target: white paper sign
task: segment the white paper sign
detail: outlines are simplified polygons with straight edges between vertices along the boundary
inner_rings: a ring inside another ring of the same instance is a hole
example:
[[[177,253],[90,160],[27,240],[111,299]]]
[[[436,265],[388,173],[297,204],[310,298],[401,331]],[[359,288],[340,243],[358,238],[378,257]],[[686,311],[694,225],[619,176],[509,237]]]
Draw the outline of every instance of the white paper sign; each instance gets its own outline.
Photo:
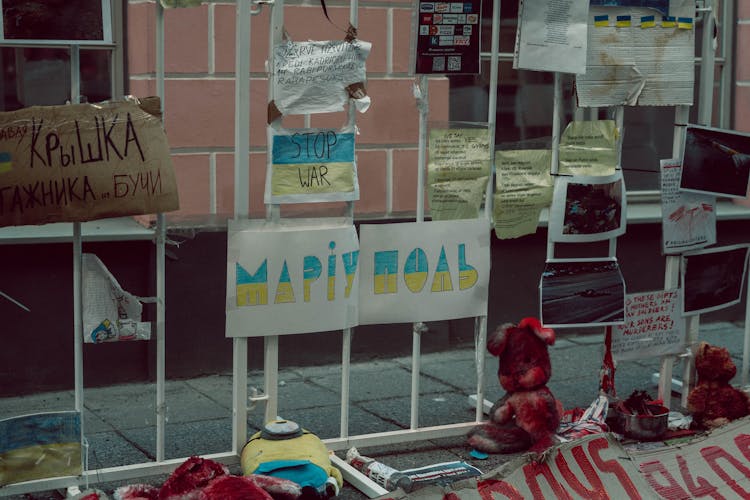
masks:
[[[486,315],[490,264],[490,229],[487,219],[393,224],[364,225],[360,227],[361,242],[360,324],[377,324],[434,321]]]
[[[227,271],[226,337],[246,337],[303,333],[339,330],[356,326],[357,316],[359,247],[354,226],[341,222],[304,221],[298,220],[276,224],[259,221],[229,221]]]
[[[573,73],[586,73],[586,65],[588,0],[522,0],[520,7],[520,18],[517,32],[514,68],[519,69]]]
[[[663,251],[666,254],[675,254],[708,246],[716,243],[716,198],[712,195],[682,191],[679,188],[682,167],[680,161],[672,159],[660,161],[661,174],[662,243]]]
[[[612,345],[612,353],[616,360],[633,360],[684,352],[685,346],[685,321],[681,316],[682,307],[678,290],[662,290],[642,293],[627,294],[625,301],[625,324],[613,326]]]
[[[82,256],[82,293],[84,341],[88,343],[97,343],[124,340],[146,340],[150,338],[151,332],[151,322],[141,322],[142,305],[136,296],[124,290],[99,258],[95,254],[85,253]]]
[[[369,54],[372,45],[368,42],[355,40],[351,42],[341,41],[329,41],[285,42],[274,47],[274,101],[279,111],[283,114],[321,113],[342,111],[349,97],[346,87],[358,83],[364,84],[366,77],[365,61]],[[369,98],[363,95],[356,103],[358,110],[364,112],[369,105]]]

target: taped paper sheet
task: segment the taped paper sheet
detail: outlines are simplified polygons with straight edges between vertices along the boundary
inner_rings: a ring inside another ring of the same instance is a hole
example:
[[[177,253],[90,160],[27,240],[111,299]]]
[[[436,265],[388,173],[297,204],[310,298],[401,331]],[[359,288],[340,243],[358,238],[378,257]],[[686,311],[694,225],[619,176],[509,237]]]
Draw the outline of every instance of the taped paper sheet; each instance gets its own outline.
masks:
[[[705,247],[716,243],[716,198],[712,195],[682,191],[679,188],[682,167],[680,161],[672,159],[660,161],[661,175],[662,244],[663,254],[676,254]]]
[[[576,86],[578,105],[582,107],[601,107],[623,105],[661,106],[670,105],[693,105],[695,33],[693,26],[695,6],[693,1],[684,0],[674,8],[670,7],[670,17],[655,16],[654,9],[623,7],[591,7],[589,11],[588,30],[587,68],[585,75],[576,75]]]
[[[137,297],[123,289],[116,279],[96,255],[85,252],[82,256],[83,261],[82,268],[83,321],[84,335],[84,341],[90,343],[97,343],[124,340],[148,340],[151,336],[151,322],[141,322],[142,306]]]
[[[618,163],[618,145],[619,133],[613,120],[597,120],[593,121],[574,121],[569,123],[565,129],[560,142],[559,159],[559,173],[565,175],[601,176],[614,174]]]
[[[589,4],[588,0],[520,0],[519,17],[514,55],[514,69],[521,69],[570,73],[586,73],[587,20]]]
[[[343,41],[315,41],[299,42],[287,41],[274,47],[273,69],[274,101],[276,108],[283,114],[296,114],[321,113],[342,111],[350,96],[347,86],[358,84],[359,91],[355,95],[355,107],[361,112],[367,111],[371,100],[364,92],[364,84],[366,80],[365,62],[371,49],[371,43],[355,39],[351,42]]]
[[[355,135],[354,126],[341,129],[285,129],[273,126],[268,127],[272,142],[272,151],[266,178],[264,202],[269,204],[336,201],[353,201],[359,199],[359,189],[355,158]]]
[[[495,235],[501,239],[515,238],[536,232],[542,210],[551,204],[554,180],[550,173],[551,159],[551,151],[546,149],[531,149],[529,150],[496,150],[496,182],[493,209]]]
[[[431,216],[433,220],[473,219],[478,217],[489,177],[490,167],[489,134],[488,128],[484,125],[476,128],[432,128],[429,135],[428,190]]]
[[[486,315],[490,264],[490,227],[485,219],[472,220],[368,225],[360,226],[362,256],[360,287],[360,324],[379,324],[436,321]]]
[[[678,354],[685,351],[685,320],[681,317],[682,309],[679,291],[675,289],[628,294],[625,299],[625,323],[621,325],[615,325],[612,330],[612,354],[616,360],[635,360],[672,354]]]
[[[354,225],[334,221],[309,220],[298,219],[280,225],[263,221],[229,220],[227,270],[226,337],[247,337],[331,331],[357,326],[359,245]]]

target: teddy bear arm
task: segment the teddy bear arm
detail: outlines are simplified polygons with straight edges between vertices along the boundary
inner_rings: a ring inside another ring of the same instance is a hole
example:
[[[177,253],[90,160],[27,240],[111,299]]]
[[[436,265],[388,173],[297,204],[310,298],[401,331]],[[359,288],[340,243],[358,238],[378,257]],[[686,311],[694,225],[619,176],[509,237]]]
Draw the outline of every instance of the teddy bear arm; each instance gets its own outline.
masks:
[[[698,383],[688,395],[687,408],[691,413],[697,413],[699,414],[705,411],[707,399],[709,395],[709,388],[704,384]]]

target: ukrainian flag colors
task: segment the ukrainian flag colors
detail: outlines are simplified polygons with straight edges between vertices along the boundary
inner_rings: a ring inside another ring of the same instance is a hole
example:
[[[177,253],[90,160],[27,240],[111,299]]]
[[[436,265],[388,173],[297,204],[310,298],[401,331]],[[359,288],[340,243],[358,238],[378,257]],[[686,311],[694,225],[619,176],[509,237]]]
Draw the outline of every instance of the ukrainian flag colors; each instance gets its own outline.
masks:
[[[609,24],[609,16],[607,15],[596,15],[594,18],[594,25],[597,27],[607,27]]]
[[[678,28],[683,29],[692,29],[693,25],[693,19],[688,17],[682,17],[678,18]]]
[[[641,19],[641,27],[644,28],[650,28],[655,27],[655,16],[651,15],[647,16],[642,16]]]
[[[431,291],[434,292],[451,291],[453,288],[448,262],[446,257],[445,248],[441,247],[440,255],[438,261],[435,274],[432,285]]]
[[[616,26],[619,27],[630,27],[631,25],[631,16],[629,15],[620,15],[616,17]]]
[[[295,302],[294,290],[293,289],[286,260],[285,259],[282,269],[278,284],[274,304],[286,303],[291,303]]]
[[[12,158],[10,152],[0,152],[0,174],[8,172],[12,170]]]
[[[408,256],[404,265],[404,279],[409,290],[416,293],[422,290],[428,278],[428,265],[427,256],[424,250],[420,248],[415,248]]]
[[[236,282],[237,306],[260,305],[264,305],[268,304],[267,258],[256,271],[255,274],[251,274],[238,263],[236,263]]]
[[[34,414],[0,420],[0,486],[20,482],[51,477],[80,475],[82,471],[80,423],[80,413],[73,411]]]
[[[677,26],[676,19],[674,16],[663,16],[662,19],[662,27],[665,28],[673,28]]]
[[[397,292],[398,266],[398,251],[394,250],[390,251],[376,252],[374,259],[373,290],[375,294],[392,294]]]

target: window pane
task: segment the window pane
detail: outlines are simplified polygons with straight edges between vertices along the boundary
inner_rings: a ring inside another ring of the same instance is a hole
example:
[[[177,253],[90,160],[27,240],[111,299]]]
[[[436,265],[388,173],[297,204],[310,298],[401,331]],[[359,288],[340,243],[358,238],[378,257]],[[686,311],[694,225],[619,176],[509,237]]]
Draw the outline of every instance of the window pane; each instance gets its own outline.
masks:
[[[110,72],[112,55],[110,50],[88,50],[80,49],[81,98],[82,102],[98,102],[112,99],[112,76]]]
[[[5,39],[10,40],[102,40],[104,36],[102,21],[102,0],[2,0],[3,27]]]
[[[70,99],[70,68],[69,55],[67,49],[37,48],[2,48],[3,82],[3,110],[8,111],[34,105],[56,105],[63,104]]]

